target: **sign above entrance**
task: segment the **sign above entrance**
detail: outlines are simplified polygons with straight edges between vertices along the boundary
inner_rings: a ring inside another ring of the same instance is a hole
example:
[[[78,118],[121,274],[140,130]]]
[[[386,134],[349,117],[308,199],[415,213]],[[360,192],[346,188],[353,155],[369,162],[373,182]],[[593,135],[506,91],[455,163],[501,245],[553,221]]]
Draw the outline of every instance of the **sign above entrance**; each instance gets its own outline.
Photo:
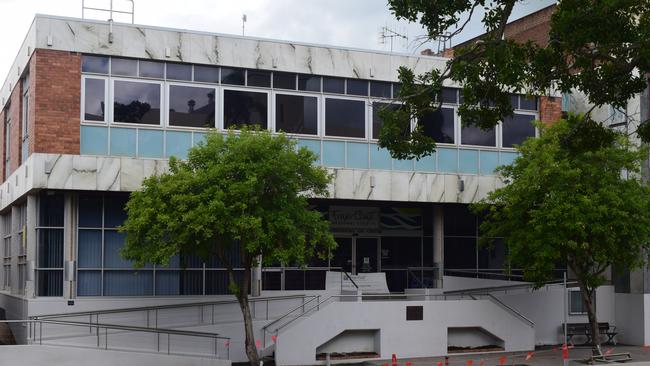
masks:
[[[339,232],[362,233],[376,233],[380,232],[380,207],[360,207],[338,206],[330,206],[329,211],[329,220],[332,231]]]

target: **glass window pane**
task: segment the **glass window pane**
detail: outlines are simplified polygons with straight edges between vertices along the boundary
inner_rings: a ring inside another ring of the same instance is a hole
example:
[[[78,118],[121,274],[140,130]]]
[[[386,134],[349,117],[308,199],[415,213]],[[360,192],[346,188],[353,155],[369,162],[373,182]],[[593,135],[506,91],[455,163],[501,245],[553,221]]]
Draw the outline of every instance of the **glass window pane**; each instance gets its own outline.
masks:
[[[117,231],[109,230],[104,232],[104,267],[109,268],[131,268],[134,262],[123,259],[120,254],[120,251],[124,245],[125,234]]]
[[[172,131],[166,131],[166,157],[174,156],[180,159],[186,159],[188,151],[192,145],[192,137],[190,132]]]
[[[298,89],[301,90],[306,91],[321,92],[321,76],[316,76],[303,74],[298,76]]]
[[[101,195],[91,194],[83,194],[79,196],[79,226],[81,227],[102,228],[102,220],[103,200]]]
[[[379,148],[378,145],[372,144],[370,146],[370,168],[372,169],[391,170],[392,166],[392,158],[388,150],[384,148]]]
[[[114,116],[113,118],[115,122],[122,122],[160,125],[160,99],[161,93],[159,84],[116,80],[114,83]]]
[[[328,93],[333,93],[344,94],[345,90],[345,79],[341,78],[327,77],[323,77],[323,92]]]
[[[221,70],[221,83],[225,84],[236,85],[245,85],[245,70],[241,69],[230,68],[226,68],[222,67]]]
[[[401,107],[399,104],[383,103],[379,102],[374,102],[372,110],[373,111],[372,120],[372,139],[378,139],[383,122],[380,116],[380,111],[384,109],[395,110]]]
[[[109,61],[108,57],[101,56],[97,56],[83,55],[82,58],[82,71],[85,72],[108,74],[109,66],[108,68]]]
[[[458,170],[458,152],[456,149],[444,148],[437,148],[438,160],[438,171],[446,173],[456,173]]]
[[[399,94],[401,88],[401,84],[397,83],[393,83],[392,85],[393,89],[393,98],[397,98]]]
[[[444,236],[477,236],[477,217],[470,210],[468,205],[458,204],[444,206]]]
[[[63,268],[63,247],[64,243],[63,236],[63,229],[38,229],[39,236],[38,239],[38,268]]]
[[[459,172],[469,174],[478,174],[478,150],[468,150],[460,149],[459,152]]]
[[[128,156],[135,157],[136,153],[136,129],[128,128],[111,128],[110,150],[110,154],[117,156]]]
[[[48,227],[64,227],[64,199],[63,194],[53,191],[42,191],[39,197],[39,226]]]
[[[188,64],[174,63],[166,63],[166,78],[174,80],[192,80],[192,65]]]
[[[461,130],[461,144],[466,145],[491,146],[496,146],[496,134],[495,129],[486,130],[482,130],[481,128],[471,125],[473,126],[463,126]]]
[[[362,101],[329,98],[326,101],[326,135],[330,136],[357,137],[361,138],[365,137],[365,109],[366,103]]]
[[[92,126],[86,126],[82,125],[80,132],[80,154],[97,155],[108,155],[108,127]]]
[[[415,162],[415,169],[416,171],[427,172],[435,172],[436,170],[436,161],[435,152],[430,155],[423,157]]]
[[[105,121],[105,80],[102,79],[86,78],[84,86],[84,120],[89,121]]]
[[[271,87],[271,72],[267,71],[257,70],[247,70],[247,86],[267,87]]]
[[[85,270],[78,272],[77,291],[77,295],[82,296],[101,296],[101,271],[91,271]]]
[[[111,75],[132,76],[137,76],[137,65],[138,61],[133,59],[116,58],[114,56],[111,60]]]
[[[537,99],[536,97],[528,98],[527,97],[522,95],[520,98],[520,109],[525,110],[537,110]]]
[[[273,88],[287,89],[294,90],[296,89],[296,74],[290,73],[277,72],[273,72]]]
[[[351,79],[347,79],[347,94],[353,95],[366,96],[368,95],[368,81],[362,80]]]
[[[424,134],[434,139],[435,142],[442,143],[454,143],[454,110],[451,108],[440,108],[434,111],[425,113],[420,119],[418,123],[423,124],[424,128]]]
[[[477,258],[476,249],[476,238],[444,237],[444,261],[445,269],[476,269],[476,262]]]
[[[480,151],[480,174],[485,175],[494,175],[497,166],[499,165],[498,160],[498,152],[490,151]]]
[[[388,82],[372,81],[370,83],[370,95],[374,97],[387,98],[391,98],[391,83]]]
[[[142,129],[138,131],[138,157],[157,158],[163,158],[163,131],[159,130]]]
[[[63,293],[63,270],[38,270],[37,284],[38,288],[37,292],[37,296],[56,296],[60,297]]]
[[[321,145],[321,144],[320,140],[304,140],[300,139],[302,140],[297,140],[297,147],[301,148],[305,147],[311,151],[317,156],[317,161],[316,159],[315,164],[320,165]]]
[[[228,128],[233,126],[252,125],[258,124],[262,129],[267,129],[268,107],[268,102],[267,93],[229,90],[224,90],[224,127]]]
[[[318,109],[317,104],[318,99],[314,97],[291,95],[276,94],[276,131],[283,131],[289,133],[311,134],[313,135],[317,134]]]
[[[422,239],[419,237],[401,237],[383,236],[381,242],[381,263],[382,269],[403,269],[407,267],[421,266],[422,248]]]
[[[443,88],[441,95],[442,101],[443,103],[456,104],[457,104],[458,100],[458,89],[452,88]]]
[[[107,193],[105,196],[105,207],[104,226],[107,228],[115,228],[123,223],[126,218],[125,206],[129,198],[129,193]]]
[[[369,164],[368,155],[369,152],[368,148],[368,144],[364,143],[347,142],[347,167],[350,168],[367,169]]]
[[[79,268],[102,268],[102,237],[101,230],[79,230],[78,235],[78,247],[77,260]]]
[[[219,67],[205,66],[195,65],[194,68],[194,81],[213,83],[219,83]]]
[[[341,141],[323,141],[323,165],[329,167],[345,167],[345,142]]]
[[[153,295],[153,271],[141,270],[139,271],[105,271],[104,276],[104,296],[149,296]]]
[[[139,63],[139,73],[140,77],[163,78],[164,76],[164,63],[160,62],[150,61],[143,61],[142,59]]]
[[[169,90],[169,124],[173,126],[196,127],[215,127],[215,89],[175,85],[170,85]]]
[[[529,137],[535,137],[535,127],[533,123],[535,117],[531,115],[515,114],[514,116],[505,118],[502,125],[502,147],[513,147],[522,143]]]

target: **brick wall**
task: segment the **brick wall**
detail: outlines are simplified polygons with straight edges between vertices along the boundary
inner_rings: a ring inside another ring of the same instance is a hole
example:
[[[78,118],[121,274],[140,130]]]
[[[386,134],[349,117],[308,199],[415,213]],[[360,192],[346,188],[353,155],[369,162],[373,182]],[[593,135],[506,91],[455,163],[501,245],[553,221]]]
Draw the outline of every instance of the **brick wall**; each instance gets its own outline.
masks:
[[[21,146],[20,142],[21,136],[22,89],[20,83],[16,86],[14,86],[8,102],[0,113],[0,169],[0,181],[4,181],[4,175],[6,163],[5,160],[5,153],[6,149],[5,142],[5,134],[9,133],[10,137],[9,141],[10,155],[10,159],[8,163],[11,171],[19,167],[20,163]],[[9,130],[6,129],[6,121],[7,117],[11,117],[11,125]]]
[[[35,120],[31,125],[30,138],[30,152],[80,154],[80,93],[81,83],[80,64],[81,56],[77,53],[39,49],[32,56],[30,70],[35,70],[32,74],[35,98],[33,99]]]
[[[540,97],[539,116],[540,120],[546,124],[550,125],[562,118],[562,99],[558,97]]]

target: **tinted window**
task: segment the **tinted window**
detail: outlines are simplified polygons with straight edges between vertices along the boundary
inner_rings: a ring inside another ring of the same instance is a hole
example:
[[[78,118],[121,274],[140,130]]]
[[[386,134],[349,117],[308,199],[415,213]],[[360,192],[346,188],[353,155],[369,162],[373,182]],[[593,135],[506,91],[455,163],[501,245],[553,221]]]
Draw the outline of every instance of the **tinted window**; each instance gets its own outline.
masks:
[[[237,91],[229,90],[224,90],[224,125],[227,129],[232,126],[251,125],[256,124],[265,129],[267,128],[267,112],[268,108],[267,101],[267,94],[260,92]]]
[[[101,79],[86,78],[84,87],[84,120],[91,121],[105,121],[105,81]]]
[[[321,76],[305,75],[298,75],[298,90],[320,92],[321,90]]]
[[[458,90],[453,88],[443,88],[441,95],[442,101],[443,103],[456,104],[457,104],[458,100]]]
[[[82,58],[82,71],[85,72],[108,74],[108,66],[109,58],[107,57],[95,56],[84,55]]]
[[[520,109],[525,110],[537,110],[537,98],[528,98],[524,96],[520,96]]]
[[[225,84],[236,85],[244,85],[245,81],[245,70],[241,69],[227,68],[221,68],[221,82]]]
[[[389,98],[391,98],[391,84],[387,82],[379,82],[371,81],[370,84],[370,95],[374,97]]]
[[[535,137],[535,128],[533,124],[534,116],[529,115],[515,114],[514,116],[505,118],[502,125],[502,143],[503,147],[512,147],[516,144],[520,144],[529,137]]]
[[[519,97],[520,96],[512,94],[514,95],[510,95],[510,102],[513,109],[519,109]]]
[[[273,72],[273,87],[276,88],[296,90],[296,74],[289,73]]]
[[[326,135],[331,136],[356,137],[365,138],[365,102],[361,101],[338,99],[332,99],[328,98],[326,101],[326,119],[325,123],[326,129]]]
[[[455,205],[449,205],[444,207],[444,236],[477,236],[477,216],[471,212],[467,205],[453,204]]]
[[[487,130],[483,130],[478,127],[471,125],[473,126],[463,126],[461,130],[461,144],[466,145],[491,146],[496,146],[496,134],[494,129]]]
[[[368,82],[363,80],[349,79],[347,81],[347,94],[353,95],[366,96],[368,95]]]
[[[393,98],[397,98],[399,92],[401,88],[401,84],[395,83],[392,84],[393,90]]]
[[[175,126],[200,127],[214,127],[215,117],[215,90],[210,88],[205,88],[171,85],[169,91],[169,124]]]
[[[345,79],[328,77],[323,77],[323,92],[330,93],[334,93],[343,94],[345,91]]]
[[[434,111],[425,113],[419,120],[419,123],[423,125],[425,135],[433,138],[435,142],[442,143],[454,143],[454,110],[451,108],[440,108]]]
[[[200,82],[219,83],[219,68],[215,67],[206,66],[202,66],[194,65],[194,80]]]
[[[139,61],[139,73],[141,77],[162,78],[164,77],[164,64],[160,62],[150,61]]]
[[[122,81],[118,80],[114,82],[114,122],[123,122],[149,124],[160,124],[160,84],[138,82]]]
[[[180,80],[192,80],[192,66],[188,64],[168,63],[166,65],[167,70],[166,75],[167,79]]]
[[[137,76],[137,60],[129,59],[116,58],[111,58],[111,75],[133,76]]]
[[[378,140],[381,127],[383,122],[380,116],[380,110],[387,108],[391,110],[397,110],[400,106],[399,104],[381,103],[376,102],[373,103],[372,130],[372,138]]]
[[[317,134],[317,98],[313,97],[276,94],[276,131],[282,131],[290,133],[311,134]]]
[[[271,87],[271,83],[270,79],[271,77],[271,73],[267,71],[253,70],[248,70],[247,75],[247,86],[267,87]]]

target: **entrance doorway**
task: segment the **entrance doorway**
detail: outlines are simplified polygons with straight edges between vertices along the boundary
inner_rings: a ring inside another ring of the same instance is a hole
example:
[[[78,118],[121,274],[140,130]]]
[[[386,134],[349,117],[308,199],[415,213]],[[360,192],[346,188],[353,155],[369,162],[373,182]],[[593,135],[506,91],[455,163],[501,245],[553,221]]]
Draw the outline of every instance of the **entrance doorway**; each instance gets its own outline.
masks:
[[[377,237],[339,237],[335,238],[338,246],[331,261],[331,267],[339,267],[343,270],[352,274],[376,272],[380,271],[379,253],[380,249],[380,239]]]

